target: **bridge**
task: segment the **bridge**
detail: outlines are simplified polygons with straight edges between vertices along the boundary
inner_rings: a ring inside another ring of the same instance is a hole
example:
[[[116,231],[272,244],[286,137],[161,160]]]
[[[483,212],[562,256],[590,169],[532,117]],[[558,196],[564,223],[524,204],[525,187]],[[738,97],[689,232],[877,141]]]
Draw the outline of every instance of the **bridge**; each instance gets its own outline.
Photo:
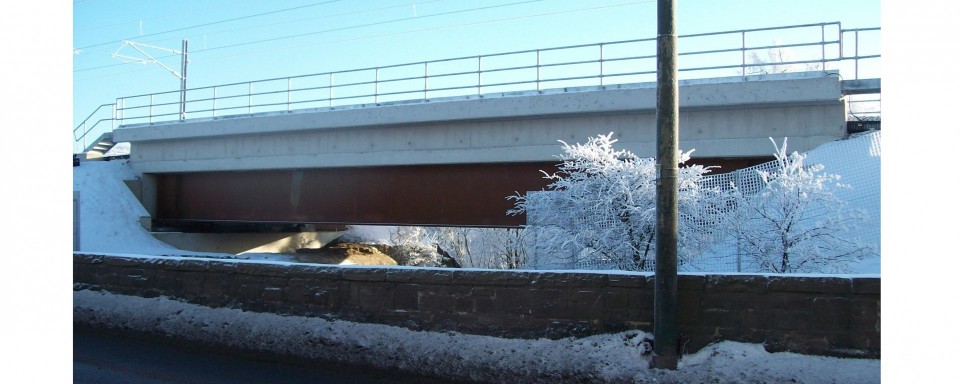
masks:
[[[545,187],[541,171],[554,171],[561,140],[572,143],[613,131],[621,146],[647,158],[655,155],[655,116],[656,98],[653,38],[628,41],[523,51],[264,80],[121,98],[105,107],[112,115],[91,125],[84,122],[73,131],[86,141],[100,122],[110,126],[85,152],[94,158],[115,142],[129,142],[131,164],[141,177],[141,199],[157,225],[181,227],[220,223],[267,223],[521,226],[524,218],[504,215],[511,205],[505,196]],[[853,95],[880,93],[880,78],[860,78],[861,61],[878,63],[880,54],[862,54],[860,33],[877,32],[879,28],[848,30],[835,23],[805,25],[680,36],[681,48],[686,40],[693,49],[681,53],[680,113],[680,149],[695,149],[694,161],[731,170],[769,160],[772,149],[768,137],[790,137],[791,150],[804,151],[846,136]],[[782,30],[813,30],[813,39],[783,45],[747,44],[748,36]],[[772,49],[798,49],[814,53],[779,65],[747,58]],[[736,38],[734,46],[703,46],[695,41],[705,38]],[[770,74],[790,65],[794,71]]]

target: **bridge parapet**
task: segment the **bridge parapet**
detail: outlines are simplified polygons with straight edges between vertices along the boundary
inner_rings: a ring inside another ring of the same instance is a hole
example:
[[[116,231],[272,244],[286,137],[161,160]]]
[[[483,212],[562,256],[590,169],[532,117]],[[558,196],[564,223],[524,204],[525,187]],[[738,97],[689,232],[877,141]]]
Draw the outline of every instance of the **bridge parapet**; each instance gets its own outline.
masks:
[[[184,172],[436,164],[452,164],[554,161],[560,147],[557,141],[578,142],[598,134],[615,132],[620,144],[641,156],[655,155],[655,121],[656,89],[653,83],[513,93],[387,105],[259,114],[247,117],[203,119],[127,126],[115,130],[115,141],[129,141],[134,149],[130,158],[140,172]],[[680,89],[681,126],[680,147],[695,150],[694,157],[743,157],[770,156],[769,137],[789,137],[796,151],[805,151],[845,135],[845,110],[840,81],[835,73],[809,72],[788,74],[722,78],[681,82]]]

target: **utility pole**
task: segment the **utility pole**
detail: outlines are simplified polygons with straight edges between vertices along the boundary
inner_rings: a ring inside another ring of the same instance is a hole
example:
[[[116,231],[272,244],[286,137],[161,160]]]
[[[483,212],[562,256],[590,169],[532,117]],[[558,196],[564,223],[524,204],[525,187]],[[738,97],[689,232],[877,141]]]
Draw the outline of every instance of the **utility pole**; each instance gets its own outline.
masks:
[[[188,60],[187,53],[188,42],[184,39],[182,42],[182,49],[181,51],[124,40],[122,46],[111,55],[116,58],[131,62],[142,64],[154,63],[157,64],[172,74],[180,80],[180,121],[186,118],[186,78]],[[145,51],[141,47],[156,49],[165,51],[181,55],[181,68],[180,72],[173,70]],[[146,59],[122,55],[118,52],[125,46],[129,46],[136,50],[146,57]]]
[[[182,42],[182,48],[181,75],[180,77],[181,81],[181,88],[180,95],[181,99],[180,108],[180,120],[186,120],[186,97],[187,75],[187,65],[188,61],[187,56],[188,46],[188,42],[185,38]]]
[[[656,235],[656,256],[654,306],[654,348],[651,368],[676,370],[679,358],[678,347],[677,305],[678,301],[677,287],[678,191],[678,139],[679,127],[677,49],[677,39],[675,27],[675,0],[657,0],[657,101],[656,112],[657,138]]]

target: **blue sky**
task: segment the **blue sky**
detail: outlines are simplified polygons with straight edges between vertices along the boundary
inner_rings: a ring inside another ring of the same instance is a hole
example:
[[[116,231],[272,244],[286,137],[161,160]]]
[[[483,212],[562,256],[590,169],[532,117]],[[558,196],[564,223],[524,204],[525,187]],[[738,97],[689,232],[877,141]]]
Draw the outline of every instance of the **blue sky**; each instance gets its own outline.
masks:
[[[189,40],[188,88],[254,80],[503,52],[656,37],[656,0],[477,0],[290,0],[269,2],[248,0],[140,1],[118,0],[78,0],[73,3],[72,32],[74,54],[72,60],[74,124],[78,123],[101,104],[112,103],[119,97],[178,90],[181,83],[173,74],[156,64],[125,63],[112,54],[145,57],[130,47],[123,47],[122,39],[179,51],[183,39]],[[844,28],[880,27],[880,0],[732,1],[677,1],[677,28],[680,35],[720,31],[839,21]],[[167,51],[143,48],[171,69],[180,71],[180,57]],[[769,44],[789,36],[771,35],[756,37],[770,40]]]

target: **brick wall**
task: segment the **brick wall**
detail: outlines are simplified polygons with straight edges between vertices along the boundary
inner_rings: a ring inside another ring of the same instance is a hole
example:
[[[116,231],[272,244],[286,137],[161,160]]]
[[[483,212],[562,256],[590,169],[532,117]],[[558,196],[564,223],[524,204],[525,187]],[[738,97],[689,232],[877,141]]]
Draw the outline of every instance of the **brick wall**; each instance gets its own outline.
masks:
[[[166,296],[201,305],[305,316],[325,316],[351,321],[396,325],[418,330],[451,331],[494,336],[527,338],[580,336],[633,329],[653,332],[653,275],[634,273],[563,273],[528,271],[346,267],[299,264],[285,265],[268,263],[74,254],[74,289],[101,289],[115,293],[145,297]],[[807,354],[880,358],[880,278],[764,276],[760,275],[679,275],[679,325],[686,353],[694,352],[713,341],[726,340],[765,344],[769,351],[789,351]]]

